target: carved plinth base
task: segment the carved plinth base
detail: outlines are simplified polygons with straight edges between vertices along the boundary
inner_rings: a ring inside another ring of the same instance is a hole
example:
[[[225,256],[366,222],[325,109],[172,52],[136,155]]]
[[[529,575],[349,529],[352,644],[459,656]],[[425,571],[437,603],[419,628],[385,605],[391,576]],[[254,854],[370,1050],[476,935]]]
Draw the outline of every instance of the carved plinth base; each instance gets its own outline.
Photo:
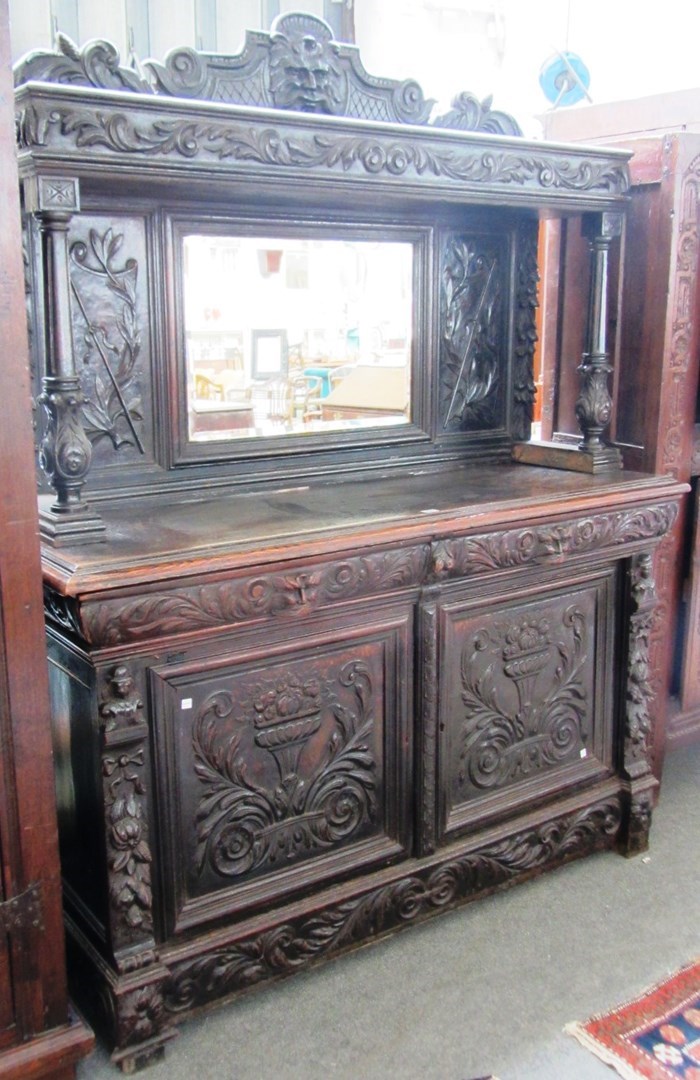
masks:
[[[106,541],[105,525],[100,516],[90,507],[86,505],[79,512],[63,514],[54,512],[53,509],[41,510],[39,514],[40,535],[43,541],[54,547],[71,546]]]
[[[169,1029],[156,1037],[141,1043],[138,1047],[114,1052],[111,1056],[111,1061],[120,1068],[123,1074],[131,1075],[164,1059],[165,1055],[165,1046],[171,1039],[176,1037],[178,1033],[175,1029]]]
[[[178,1034],[169,1015],[164,1008],[162,991],[170,973],[158,960],[152,949],[133,957],[134,969],[127,974],[118,974],[81,931],[71,917],[66,916],[68,969],[73,995],[96,1030],[110,1047],[116,1047],[111,1058],[125,1074],[131,1074],[163,1058],[165,1045]]]
[[[514,444],[512,450],[513,460],[526,464],[593,474],[613,470],[623,469],[622,457],[618,448],[611,446],[605,446],[593,452],[581,448],[579,442],[570,443],[555,441],[529,441]]]
[[[618,837],[617,846],[620,853],[629,857],[648,851],[652,814],[658,791],[658,781],[650,774],[640,780],[631,782],[628,791],[623,793],[623,815],[621,828]]]

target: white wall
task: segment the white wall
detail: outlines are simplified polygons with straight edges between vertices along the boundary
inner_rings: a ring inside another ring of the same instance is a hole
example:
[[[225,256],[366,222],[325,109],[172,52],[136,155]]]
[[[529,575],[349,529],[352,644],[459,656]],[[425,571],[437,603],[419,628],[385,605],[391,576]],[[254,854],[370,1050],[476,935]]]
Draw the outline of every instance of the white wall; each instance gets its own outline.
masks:
[[[538,83],[541,66],[557,49],[569,49],[582,57],[591,72],[591,97],[598,103],[700,86],[700,67],[697,57],[700,34],[700,5],[685,0],[668,0],[652,3],[641,0],[520,0],[364,0],[355,0],[356,37],[366,66],[371,73],[417,78],[429,98],[449,99],[465,88],[482,97],[494,91],[494,105],[513,113],[528,131],[538,134],[540,127],[533,118],[550,107]],[[506,28],[502,60],[492,38],[485,36],[490,22],[492,34]],[[478,13],[484,15],[484,27],[479,34]]]
[[[540,132],[534,117],[549,107],[537,81],[541,67],[556,49],[568,48],[581,56],[591,71],[591,95],[597,103],[699,86],[700,76],[697,54],[700,37],[700,4],[682,0],[648,3],[643,0],[355,0],[356,37],[366,69],[372,74],[418,79],[427,95],[446,105],[457,92],[467,89],[482,97],[495,92],[495,105],[515,114],[529,133]],[[159,59],[174,45],[195,44],[195,0],[149,0],[150,54]],[[81,44],[93,37],[110,38],[127,57],[127,0],[59,0],[64,10],[74,4]],[[33,47],[48,48],[51,42],[51,0],[10,0],[10,16],[14,58]],[[219,51],[236,52],[241,46],[245,28],[267,27],[265,0],[216,0]],[[323,0],[279,0],[280,12],[302,7],[315,14],[323,12]]]

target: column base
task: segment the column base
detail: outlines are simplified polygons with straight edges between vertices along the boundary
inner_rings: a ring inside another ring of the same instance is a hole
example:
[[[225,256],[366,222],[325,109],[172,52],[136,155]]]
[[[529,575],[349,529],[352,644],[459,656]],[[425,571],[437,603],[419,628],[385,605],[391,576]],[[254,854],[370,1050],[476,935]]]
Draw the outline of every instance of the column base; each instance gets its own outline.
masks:
[[[594,452],[582,449],[578,440],[570,443],[563,441],[532,441],[515,443],[512,448],[512,456],[514,461],[526,464],[592,474],[608,471],[617,471],[623,468],[622,455],[617,447],[606,446]]]
[[[91,507],[85,506],[85,508],[74,513],[59,514],[50,509],[39,509],[39,529],[41,540],[53,547],[64,547],[97,542],[106,541],[106,527],[100,516]]]

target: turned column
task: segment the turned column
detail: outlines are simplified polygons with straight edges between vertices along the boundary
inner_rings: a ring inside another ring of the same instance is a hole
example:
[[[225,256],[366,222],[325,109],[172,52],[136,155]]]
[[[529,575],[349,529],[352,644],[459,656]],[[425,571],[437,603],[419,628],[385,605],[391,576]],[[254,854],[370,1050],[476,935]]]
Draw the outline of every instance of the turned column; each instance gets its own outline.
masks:
[[[34,185],[27,184],[27,208],[36,212],[41,224],[44,274],[44,298],[46,317],[46,373],[42,381],[42,393],[39,399],[47,415],[47,425],[40,449],[41,465],[56,493],[56,500],[40,518],[40,529],[43,538],[54,544],[84,542],[100,538],[104,531],[103,522],[83,498],[83,488],[91,464],[92,448],[84,429],[81,412],[84,401],[74,357],[71,322],[67,235],[73,213],[79,210],[78,179],[39,177]]]
[[[612,372],[608,347],[608,295],[609,255],[612,242],[621,233],[621,216],[614,213],[586,214],[583,225],[589,243],[591,268],[586,341],[581,364],[578,369],[580,377],[580,390],[575,409],[576,415],[583,437],[578,449],[589,456],[592,471],[621,466],[620,451],[604,441],[603,434],[611,419],[612,403],[609,387],[609,377]]]

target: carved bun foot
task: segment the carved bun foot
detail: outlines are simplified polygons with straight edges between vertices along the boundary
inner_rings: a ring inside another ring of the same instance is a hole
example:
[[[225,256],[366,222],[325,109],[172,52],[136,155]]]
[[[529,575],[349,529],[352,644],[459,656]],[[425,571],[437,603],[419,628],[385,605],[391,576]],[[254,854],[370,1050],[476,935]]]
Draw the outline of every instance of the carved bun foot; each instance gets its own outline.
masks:
[[[645,783],[643,788],[631,791],[624,800],[624,809],[622,826],[618,838],[618,849],[620,853],[628,857],[643,853],[648,850],[652,816],[655,799],[655,790],[658,785],[654,778],[650,777]]]
[[[112,1062],[119,1067],[124,1074],[131,1075],[144,1069],[164,1059],[166,1042],[177,1035],[177,1030],[170,1029],[160,1036],[145,1042],[136,1047],[114,1052],[111,1057]]]

